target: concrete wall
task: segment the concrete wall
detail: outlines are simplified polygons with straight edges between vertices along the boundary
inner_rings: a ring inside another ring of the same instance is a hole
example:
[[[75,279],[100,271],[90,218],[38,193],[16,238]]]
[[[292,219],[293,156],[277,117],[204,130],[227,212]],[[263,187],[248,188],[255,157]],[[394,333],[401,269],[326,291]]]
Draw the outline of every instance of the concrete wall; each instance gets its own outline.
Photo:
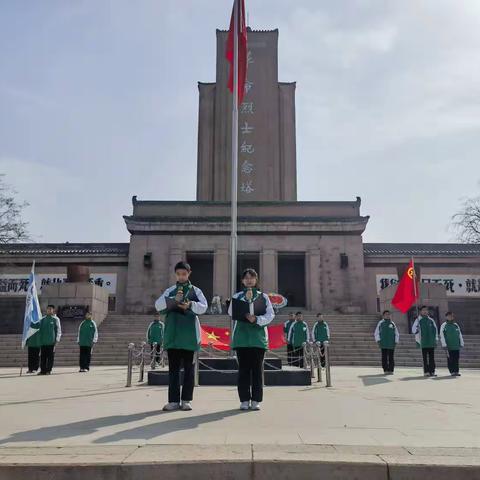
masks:
[[[40,299],[39,297],[42,312],[45,312],[48,304],[52,304],[58,309],[64,306],[72,306],[76,305],[87,306],[97,324],[100,325],[108,314],[108,303],[109,293],[105,288],[89,283],[73,283],[66,283],[49,285],[44,287]]]
[[[127,264],[127,257],[124,261],[124,265],[117,265],[112,262],[112,259],[106,256],[105,258],[93,257],[82,258],[80,262],[75,256],[70,258],[66,257],[61,258],[45,257],[36,258],[36,265],[35,270],[36,274],[57,274],[66,275],[67,271],[67,265],[73,263],[78,263],[88,266],[91,274],[104,273],[116,274],[117,278],[116,295],[116,307],[113,313],[121,314],[125,312],[125,306],[128,268]],[[11,262],[5,262],[0,263],[0,274],[24,274],[27,278],[31,269],[32,259],[28,258],[14,258],[15,263]],[[7,298],[7,295],[1,295],[2,298]]]

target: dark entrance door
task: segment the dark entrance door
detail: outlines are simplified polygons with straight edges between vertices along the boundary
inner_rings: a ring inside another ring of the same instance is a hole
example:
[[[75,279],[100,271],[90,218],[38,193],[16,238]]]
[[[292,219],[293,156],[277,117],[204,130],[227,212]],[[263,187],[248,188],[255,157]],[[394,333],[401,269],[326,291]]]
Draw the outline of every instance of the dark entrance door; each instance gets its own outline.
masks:
[[[213,296],[213,276],[214,260],[213,253],[207,252],[191,252],[187,254],[187,262],[191,265],[192,273],[190,279],[192,284],[200,288],[204,294],[210,306]]]
[[[238,252],[237,257],[237,291],[240,291],[243,287],[241,283],[241,276],[243,272],[246,268],[252,268],[259,274],[260,278],[260,287],[261,285],[261,273],[259,270],[260,262],[259,258],[259,254],[254,252]]]
[[[289,253],[278,253],[278,283],[279,293],[288,299],[288,307],[300,307],[304,308],[306,304],[305,263],[305,254]]]

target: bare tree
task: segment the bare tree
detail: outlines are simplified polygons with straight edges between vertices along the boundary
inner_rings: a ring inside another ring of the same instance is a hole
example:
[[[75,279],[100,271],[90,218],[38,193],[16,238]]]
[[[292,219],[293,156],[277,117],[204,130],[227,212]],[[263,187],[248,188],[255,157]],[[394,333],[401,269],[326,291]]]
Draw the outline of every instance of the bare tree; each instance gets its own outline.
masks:
[[[0,244],[21,242],[30,240],[30,239],[27,229],[27,223],[23,221],[21,217],[23,209],[29,205],[25,202],[21,203],[16,200],[15,196],[17,192],[9,185],[4,182],[4,175],[0,173]]]
[[[464,243],[480,243],[480,196],[478,197],[470,198],[465,200],[460,210],[456,214],[452,216],[452,225],[457,234],[457,239]]]

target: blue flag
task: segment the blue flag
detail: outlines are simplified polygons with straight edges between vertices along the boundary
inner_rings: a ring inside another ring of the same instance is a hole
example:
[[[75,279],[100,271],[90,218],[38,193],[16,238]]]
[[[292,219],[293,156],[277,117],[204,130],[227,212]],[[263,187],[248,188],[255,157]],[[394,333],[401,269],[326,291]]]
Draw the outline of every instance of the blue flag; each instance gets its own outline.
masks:
[[[27,292],[25,310],[23,330],[22,341],[22,347],[24,349],[27,339],[39,330],[32,327],[32,324],[38,324],[42,317],[38,298],[35,280],[34,269],[35,263],[33,263],[29,279],[29,284]]]

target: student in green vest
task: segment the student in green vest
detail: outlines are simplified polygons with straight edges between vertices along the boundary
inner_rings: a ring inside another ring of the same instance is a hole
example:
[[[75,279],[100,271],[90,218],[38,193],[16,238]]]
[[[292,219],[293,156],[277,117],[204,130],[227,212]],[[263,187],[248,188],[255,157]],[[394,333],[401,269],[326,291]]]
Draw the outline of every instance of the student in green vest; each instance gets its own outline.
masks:
[[[295,322],[291,325],[288,338],[291,343],[293,347],[293,360],[292,365],[302,368],[304,367],[304,357],[303,353],[304,345],[310,340],[309,329],[307,323],[303,321],[303,315],[301,311],[297,311],[295,315]]]
[[[422,351],[424,374],[425,377],[436,377],[435,370],[435,366],[434,351],[436,347],[438,339],[438,330],[434,319],[429,316],[429,311],[427,306],[422,306],[420,309],[420,314],[412,326],[412,332],[415,336],[417,344],[421,347]]]
[[[292,355],[293,349],[292,345],[289,341],[288,338],[288,334],[291,326],[295,320],[295,315],[293,312],[289,314],[289,318],[284,323],[283,332],[284,330],[285,339],[287,346],[287,363],[288,365],[292,365]]]
[[[374,333],[374,337],[381,350],[382,356],[382,366],[385,374],[389,375],[394,373],[394,351],[396,346],[399,342],[399,332],[395,324],[391,319],[391,313],[389,310],[385,310],[382,314],[382,318],[377,325]]]
[[[330,340],[330,333],[328,324],[325,321],[322,313],[316,313],[317,320],[312,330],[312,341],[316,342],[320,347],[321,359],[321,366],[325,368],[325,345],[328,345]]]
[[[38,331],[27,339],[26,344],[28,348],[28,369],[27,373],[29,374],[37,372],[40,364],[40,351],[41,345],[39,332]]]
[[[206,312],[208,305],[203,293],[198,287],[192,285],[189,279],[191,272],[191,268],[188,262],[177,262],[174,268],[176,279],[176,284],[168,288],[155,302],[155,307],[160,314],[165,314],[164,343],[164,348],[167,352],[169,365],[169,378],[168,403],[164,406],[163,411],[183,410],[187,411],[192,410],[192,405],[194,386],[194,353],[200,349],[201,337],[201,330],[198,316]],[[168,310],[167,305],[167,298],[178,303],[175,310]],[[183,385],[180,392],[180,371],[183,363],[184,373]]]
[[[91,354],[93,346],[98,340],[98,331],[96,323],[93,321],[91,312],[86,312],[84,321],[80,324],[78,332],[77,342],[80,348],[79,363],[80,372],[85,372],[90,370]]]
[[[39,332],[41,349],[40,362],[40,370],[39,375],[49,375],[51,372],[53,367],[55,346],[60,340],[62,334],[60,320],[55,314],[55,305],[47,305],[46,314],[37,324],[31,324],[32,328],[38,328]]]
[[[268,295],[260,291],[258,287],[258,273],[252,268],[247,268],[242,274],[241,278],[244,289],[234,294],[233,298],[250,303],[250,313],[246,315],[246,321],[234,321],[231,348],[236,351],[238,366],[238,379],[237,388],[240,401],[240,410],[251,410],[260,411],[260,405],[263,400],[263,365],[265,353],[268,348],[268,336],[267,325],[271,323],[275,316],[273,308]],[[253,303],[258,299],[264,302],[265,314],[256,316],[253,313]],[[232,316],[232,307],[230,303],[228,313]]]
[[[459,363],[460,349],[464,347],[464,340],[459,325],[454,320],[454,314],[450,311],[446,313],[446,321],[441,325],[440,332],[441,346],[447,350],[447,360],[449,372],[453,376],[462,376],[459,372]]]
[[[163,343],[164,329],[164,324],[160,320],[161,316],[157,313],[155,317],[153,322],[151,322],[147,330],[147,341],[151,348],[151,353],[152,361],[155,357],[155,363],[160,365],[160,356]]]

